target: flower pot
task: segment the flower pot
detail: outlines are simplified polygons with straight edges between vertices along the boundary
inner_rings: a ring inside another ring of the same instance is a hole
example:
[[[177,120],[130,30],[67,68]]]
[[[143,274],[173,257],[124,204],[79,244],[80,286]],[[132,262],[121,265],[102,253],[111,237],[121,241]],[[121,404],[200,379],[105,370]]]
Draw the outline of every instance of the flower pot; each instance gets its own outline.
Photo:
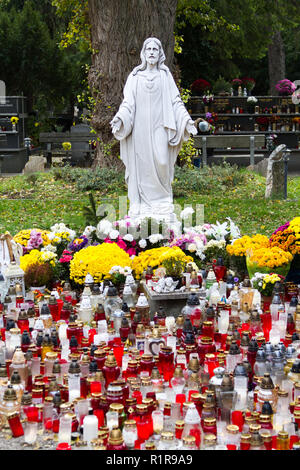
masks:
[[[36,287],[30,287],[29,290],[33,292],[36,291],[40,291],[38,292],[44,293],[46,289],[46,288],[45,284],[44,286]]]

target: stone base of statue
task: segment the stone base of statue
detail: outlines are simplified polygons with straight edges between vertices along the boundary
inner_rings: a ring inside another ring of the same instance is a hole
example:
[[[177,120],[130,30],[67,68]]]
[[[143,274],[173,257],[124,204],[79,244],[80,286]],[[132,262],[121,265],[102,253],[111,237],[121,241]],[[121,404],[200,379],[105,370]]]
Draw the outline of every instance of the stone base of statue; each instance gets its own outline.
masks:
[[[187,299],[191,293],[191,290],[181,291],[177,291],[166,293],[158,293],[154,291],[144,282],[140,284],[143,291],[147,298],[150,307],[150,311],[151,319],[153,319],[154,314],[158,311],[159,307],[163,308],[168,316],[172,315],[176,317],[180,314],[182,310],[186,305]],[[202,289],[198,289],[196,292],[199,298],[205,300],[206,296],[206,290]]]

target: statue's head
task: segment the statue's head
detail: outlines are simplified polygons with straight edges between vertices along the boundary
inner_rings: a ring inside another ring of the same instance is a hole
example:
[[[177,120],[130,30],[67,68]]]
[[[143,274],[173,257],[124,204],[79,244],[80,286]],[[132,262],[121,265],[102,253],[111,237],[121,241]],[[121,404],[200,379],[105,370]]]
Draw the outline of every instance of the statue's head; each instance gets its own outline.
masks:
[[[150,37],[145,40],[140,54],[141,60],[141,64],[134,69],[133,74],[135,75],[138,71],[146,69],[147,63],[153,64],[157,64],[158,69],[169,70],[164,64],[166,58],[162,46],[161,42],[156,38]]]

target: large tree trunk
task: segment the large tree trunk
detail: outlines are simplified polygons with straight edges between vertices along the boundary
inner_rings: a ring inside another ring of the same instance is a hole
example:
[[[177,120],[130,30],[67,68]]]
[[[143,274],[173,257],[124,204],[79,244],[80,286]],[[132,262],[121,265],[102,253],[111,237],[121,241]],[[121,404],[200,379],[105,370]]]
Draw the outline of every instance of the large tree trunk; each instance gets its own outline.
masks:
[[[280,31],[278,31],[272,36],[272,41],[269,46],[268,53],[269,76],[270,92],[271,95],[278,95],[276,88],[276,84],[281,80],[287,77],[286,76],[285,50],[282,38]]]
[[[108,150],[112,149],[114,155],[119,153],[119,144],[113,137],[109,123],[116,112],[122,100],[124,84],[128,75],[140,62],[140,53],[144,40],[149,37],[157,37],[162,43],[167,60],[166,64],[171,67],[174,56],[174,28],[177,0],[89,0],[89,19],[91,26],[91,33],[92,47],[94,51],[89,77],[89,83],[96,102],[92,125],[96,131],[99,139],[95,165],[105,167],[116,165],[117,159],[108,156]]]

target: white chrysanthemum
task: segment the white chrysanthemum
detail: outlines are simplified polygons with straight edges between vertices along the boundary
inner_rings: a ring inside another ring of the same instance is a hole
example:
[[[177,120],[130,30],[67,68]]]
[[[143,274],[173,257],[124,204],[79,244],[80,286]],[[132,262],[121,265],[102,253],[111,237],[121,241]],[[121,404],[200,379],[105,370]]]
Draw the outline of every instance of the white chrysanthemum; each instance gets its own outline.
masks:
[[[134,239],[132,235],[130,234],[126,234],[123,238],[123,240],[130,242],[132,242]]]
[[[142,249],[146,248],[147,244],[147,241],[145,239],[141,239],[138,243],[141,249],[142,247]]]
[[[111,230],[109,233],[109,237],[112,241],[113,240],[117,239],[119,235],[119,231],[117,230]]]
[[[48,238],[51,242],[55,237],[55,232],[49,232],[47,235]]]
[[[113,227],[111,222],[105,219],[102,219],[97,226],[97,232],[99,232],[101,234],[108,235],[112,228]]]
[[[193,253],[196,252],[197,248],[196,244],[194,243],[190,243],[187,248],[189,252]]]
[[[159,242],[159,241],[163,239],[163,236],[160,234],[153,234],[149,236],[149,240],[151,244],[155,244]]]
[[[88,237],[92,235],[91,234],[95,231],[96,231],[96,227],[92,226],[87,226],[84,231],[83,234],[84,235]]]
[[[112,274],[120,273],[120,272],[122,268],[123,267],[119,266],[115,265],[117,266],[113,266],[109,272],[112,276]]]
[[[53,245],[50,244],[48,245],[47,246],[42,248],[41,251],[42,252],[49,251],[55,253],[57,252],[57,247]]]

